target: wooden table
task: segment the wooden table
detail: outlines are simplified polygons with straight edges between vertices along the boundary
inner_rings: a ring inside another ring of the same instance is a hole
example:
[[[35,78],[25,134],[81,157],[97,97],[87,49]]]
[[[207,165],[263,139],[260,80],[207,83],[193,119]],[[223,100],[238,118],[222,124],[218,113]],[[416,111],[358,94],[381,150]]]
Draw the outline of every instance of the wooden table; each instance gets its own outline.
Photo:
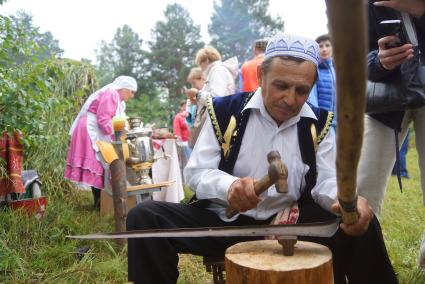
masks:
[[[164,201],[178,203],[184,198],[184,193],[183,184],[176,143],[176,139],[162,139],[158,140],[154,140],[155,157],[162,157],[165,153],[166,157],[156,160],[152,167],[152,176],[154,183],[159,183],[165,181],[174,181],[176,182],[165,187],[160,191],[153,193],[153,199],[159,201]]]
[[[152,193],[161,191],[161,189],[171,186],[176,182],[174,181],[165,181],[160,183],[150,184],[144,184],[135,186],[131,186],[127,187],[127,193],[128,197],[127,204],[127,209],[129,210],[134,207],[138,204],[146,199],[150,199]],[[112,193],[110,193],[108,189],[101,191],[101,202],[100,215],[103,216],[109,214],[113,212],[113,204]]]

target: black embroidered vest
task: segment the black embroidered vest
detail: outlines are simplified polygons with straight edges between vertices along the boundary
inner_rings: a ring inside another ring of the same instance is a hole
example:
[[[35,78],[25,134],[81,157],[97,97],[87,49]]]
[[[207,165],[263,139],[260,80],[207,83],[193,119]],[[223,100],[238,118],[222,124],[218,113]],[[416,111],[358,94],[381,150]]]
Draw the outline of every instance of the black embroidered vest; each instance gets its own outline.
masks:
[[[208,98],[207,103],[208,110],[216,137],[221,147],[221,160],[219,164],[219,169],[230,174],[232,174],[240,149],[243,137],[248,121],[250,113],[250,109],[243,110],[246,105],[252,97],[254,93],[238,93],[231,96]],[[303,162],[309,166],[309,170],[305,176],[306,185],[300,198],[299,203],[308,203],[313,202],[311,195],[311,189],[315,186],[317,177],[316,160],[316,151],[318,146],[328,132],[332,122],[333,117],[333,113],[310,105],[318,120],[302,116],[297,124],[299,145]]]

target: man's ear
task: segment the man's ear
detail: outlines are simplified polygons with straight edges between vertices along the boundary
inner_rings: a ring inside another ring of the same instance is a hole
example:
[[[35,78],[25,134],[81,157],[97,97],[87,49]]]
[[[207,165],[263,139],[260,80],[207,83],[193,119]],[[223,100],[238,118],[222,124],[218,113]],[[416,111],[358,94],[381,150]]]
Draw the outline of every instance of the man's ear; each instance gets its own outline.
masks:
[[[261,88],[263,76],[263,71],[260,64],[259,66],[258,64],[257,69],[257,76],[258,84]]]

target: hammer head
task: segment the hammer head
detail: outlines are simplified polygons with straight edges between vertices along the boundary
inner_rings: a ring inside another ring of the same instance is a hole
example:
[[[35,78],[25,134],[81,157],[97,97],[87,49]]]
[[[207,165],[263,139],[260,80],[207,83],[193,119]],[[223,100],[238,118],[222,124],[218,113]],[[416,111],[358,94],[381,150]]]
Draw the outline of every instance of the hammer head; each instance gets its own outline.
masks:
[[[267,158],[270,165],[269,164],[268,174],[270,179],[275,185],[277,191],[281,193],[287,193],[288,191],[287,179],[288,175],[288,171],[286,165],[284,164],[278,151],[272,151],[268,153]]]

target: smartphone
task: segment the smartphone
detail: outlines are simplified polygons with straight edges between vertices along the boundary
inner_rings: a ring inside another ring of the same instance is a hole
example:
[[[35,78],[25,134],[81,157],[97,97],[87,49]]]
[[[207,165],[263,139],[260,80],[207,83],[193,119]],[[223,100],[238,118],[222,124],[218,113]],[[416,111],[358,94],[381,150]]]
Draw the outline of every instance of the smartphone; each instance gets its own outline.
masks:
[[[386,46],[388,48],[392,48],[404,45],[404,44],[408,43],[407,36],[406,38],[401,20],[396,19],[398,20],[389,20],[381,21],[380,24],[380,31],[379,33],[381,38],[383,37],[392,35],[397,37],[397,39],[390,43],[387,43]]]

